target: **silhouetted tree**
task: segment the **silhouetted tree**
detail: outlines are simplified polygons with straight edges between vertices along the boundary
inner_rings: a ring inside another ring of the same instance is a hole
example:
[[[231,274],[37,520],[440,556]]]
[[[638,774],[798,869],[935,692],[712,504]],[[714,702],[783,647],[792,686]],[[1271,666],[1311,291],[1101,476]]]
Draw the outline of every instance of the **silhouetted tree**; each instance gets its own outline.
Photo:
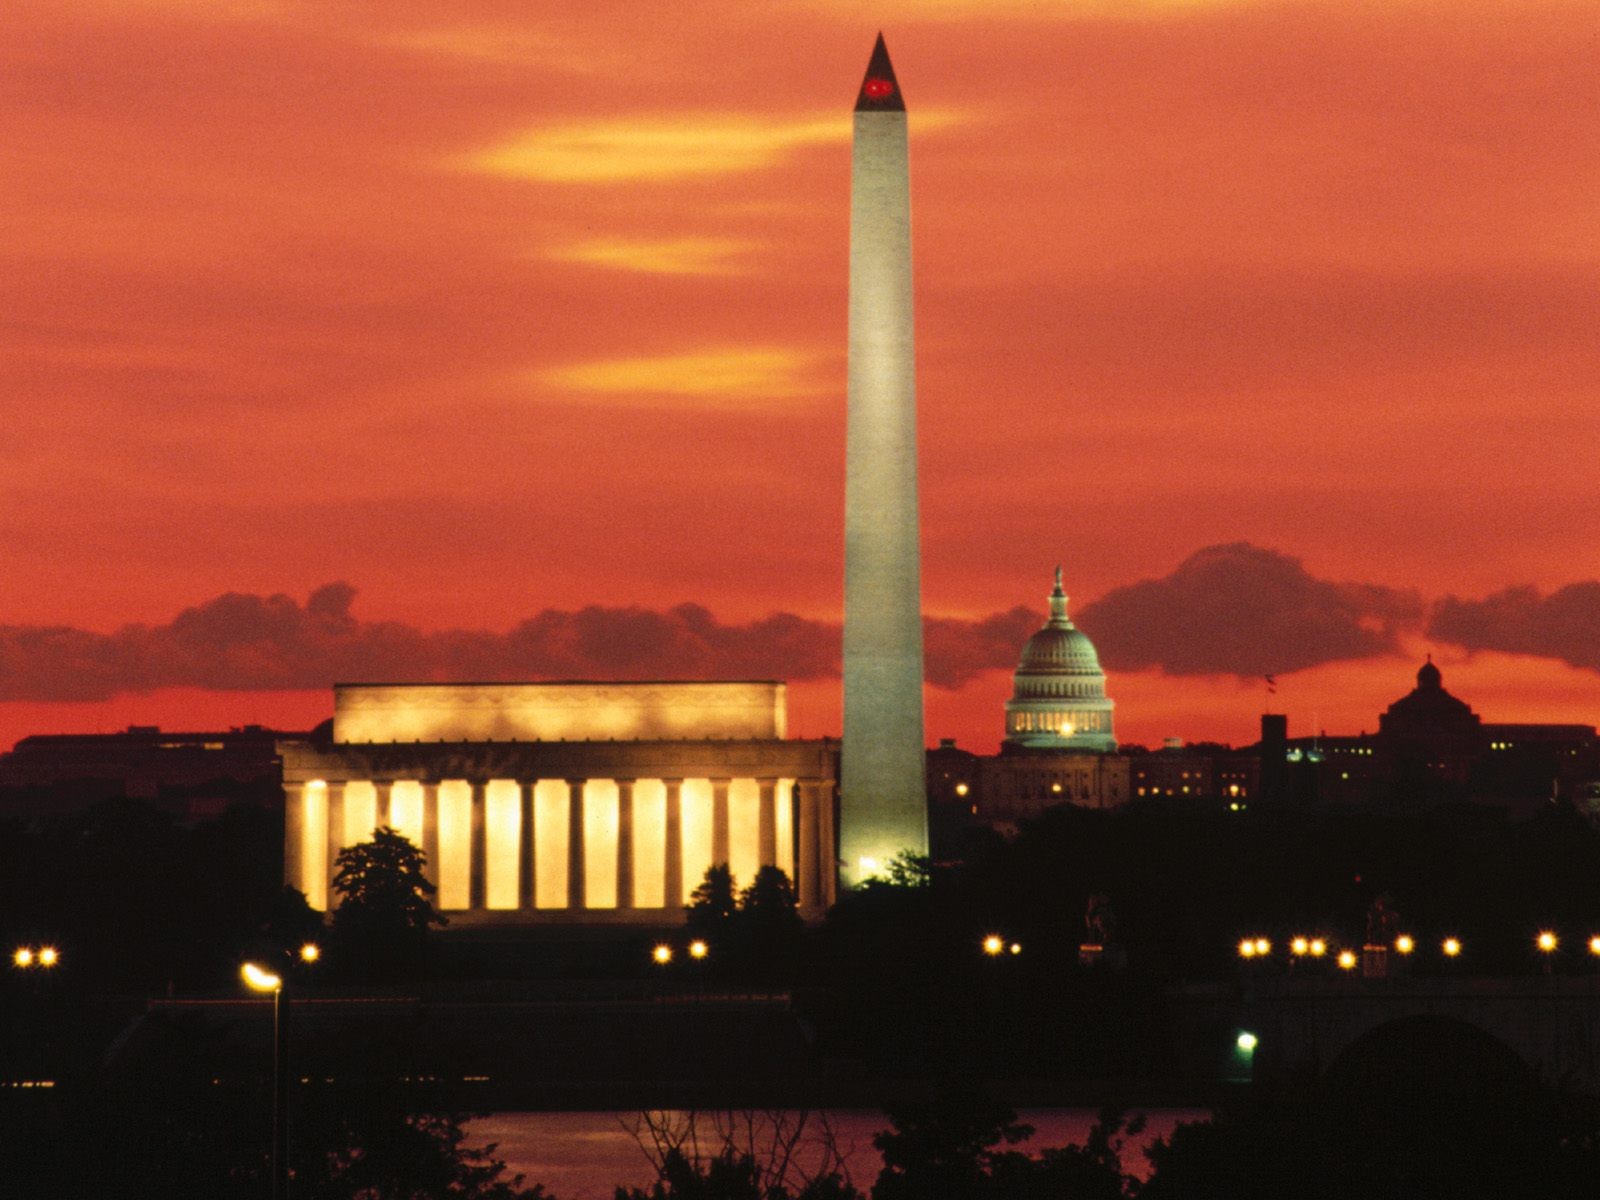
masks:
[[[288,952],[307,942],[316,942],[327,934],[322,914],[310,906],[304,893],[293,887],[285,886],[274,899],[262,929],[263,939],[279,952]]]
[[[885,1163],[873,1190],[873,1200],[920,1200],[934,1195],[947,1200],[974,1200],[994,1194],[988,1185],[1000,1144],[1013,1145],[1030,1138],[1033,1128],[1017,1122],[1014,1110],[973,1088],[960,1087],[949,1089],[931,1101],[888,1108],[892,1130],[877,1134],[873,1140]]]
[[[753,970],[765,981],[774,981],[792,968],[804,926],[798,912],[798,899],[790,879],[782,869],[771,864],[760,868],[751,883],[741,894],[739,920],[748,949]]]
[[[737,899],[729,864],[721,863],[708,867],[703,879],[691,895],[687,911],[687,920],[691,929],[703,935],[712,936],[728,933],[737,909]]]
[[[425,876],[425,857],[407,838],[387,826],[375,829],[372,840],[343,849],[337,857],[333,889],[342,896],[332,922],[341,968],[354,974],[380,979],[400,977],[420,971],[429,927],[448,923],[432,904],[435,887]]]

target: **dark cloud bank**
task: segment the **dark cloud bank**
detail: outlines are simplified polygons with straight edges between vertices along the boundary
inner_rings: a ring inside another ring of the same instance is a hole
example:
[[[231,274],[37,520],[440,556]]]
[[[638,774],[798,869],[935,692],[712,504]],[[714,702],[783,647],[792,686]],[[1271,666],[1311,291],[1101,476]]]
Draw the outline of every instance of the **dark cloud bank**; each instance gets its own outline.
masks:
[[[1368,584],[1330,582],[1310,576],[1298,559],[1246,543],[1232,543],[1200,549],[1166,577],[1114,589],[1082,610],[1079,623],[1094,638],[1107,668],[1126,670],[1160,668],[1171,674],[1232,674],[1244,677],[1298,670],[1333,661],[1370,657],[1396,649],[1399,630],[1420,623],[1424,607],[1418,595]]]
[[[108,634],[64,627],[0,626],[0,701],[90,701],[170,687],[240,690],[323,689],[336,680],[507,680],[553,678],[835,678],[840,672],[839,625],[781,613],[744,624],[725,624],[701,606],[684,604],[668,610],[590,607],[575,611],[544,610],[507,632],[472,630],[423,631],[400,623],[364,621],[352,612],[355,589],[337,582],[320,588],[303,604],[285,595],[226,594],[184,611],[165,626],[130,625]],[[1431,612],[1416,593],[1315,578],[1295,558],[1244,542],[1199,550],[1167,576],[1115,589],[1076,614],[1110,671],[1158,668],[1173,675],[1263,675],[1392,652],[1402,631],[1426,627],[1430,637],[1465,647],[1547,656],[1600,671],[1600,583],[1576,583],[1544,599],[1531,589],[1512,589],[1481,601],[1445,599]],[[933,617],[925,622],[929,682],[956,689],[984,671],[1013,668],[1021,643],[1042,621],[1042,602],[974,620]]]
[[[1428,629],[1429,636],[1474,650],[1498,651],[1557,659],[1576,667],[1600,671],[1600,581],[1572,583],[1545,597],[1532,587],[1514,587],[1477,601],[1448,597],[1437,604]]]

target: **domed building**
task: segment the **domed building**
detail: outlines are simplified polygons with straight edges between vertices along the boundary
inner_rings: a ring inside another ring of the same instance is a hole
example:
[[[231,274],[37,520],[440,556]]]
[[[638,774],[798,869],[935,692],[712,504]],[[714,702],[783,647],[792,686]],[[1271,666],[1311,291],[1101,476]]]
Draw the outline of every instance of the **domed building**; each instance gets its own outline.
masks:
[[[1106,679],[1092,641],[1069,619],[1061,569],[1058,565],[1049,602],[1049,619],[1025,644],[1014,677],[1013,697],[1006,703],[1006,746],[1031,750],[1109,752],[1117,749],[1113,731],[1113,701],[1106,696]]]

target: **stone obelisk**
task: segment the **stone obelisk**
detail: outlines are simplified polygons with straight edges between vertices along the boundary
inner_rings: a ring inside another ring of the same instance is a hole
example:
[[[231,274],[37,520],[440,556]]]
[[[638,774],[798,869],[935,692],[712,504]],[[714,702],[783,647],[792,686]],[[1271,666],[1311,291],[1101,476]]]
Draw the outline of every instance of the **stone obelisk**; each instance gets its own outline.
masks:
[[[880,873],[904,850],[924,856],[928,849],[923,720],[923,670],[907,119],[904,102],[880,33],[854,111],[851,184],[846,495],[846,569],[843,656],[843,731],[839,843],[841,882],[851,886]]]

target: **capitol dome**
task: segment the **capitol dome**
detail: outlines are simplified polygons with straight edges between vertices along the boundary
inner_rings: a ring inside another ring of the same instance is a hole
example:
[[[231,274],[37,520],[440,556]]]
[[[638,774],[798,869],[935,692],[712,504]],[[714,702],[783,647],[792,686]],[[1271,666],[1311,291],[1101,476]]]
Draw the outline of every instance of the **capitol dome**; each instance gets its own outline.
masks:
[[[1006,743],[1027,748],[1108,752],[1116,749],[1112,725],[1113,702],[1105,696],[1105,677],[1092,642],[1068,617],[1061,570],[1057,566],[1047,622],[1025,643],[1014,679],[1014,692],[1006,707]]]

